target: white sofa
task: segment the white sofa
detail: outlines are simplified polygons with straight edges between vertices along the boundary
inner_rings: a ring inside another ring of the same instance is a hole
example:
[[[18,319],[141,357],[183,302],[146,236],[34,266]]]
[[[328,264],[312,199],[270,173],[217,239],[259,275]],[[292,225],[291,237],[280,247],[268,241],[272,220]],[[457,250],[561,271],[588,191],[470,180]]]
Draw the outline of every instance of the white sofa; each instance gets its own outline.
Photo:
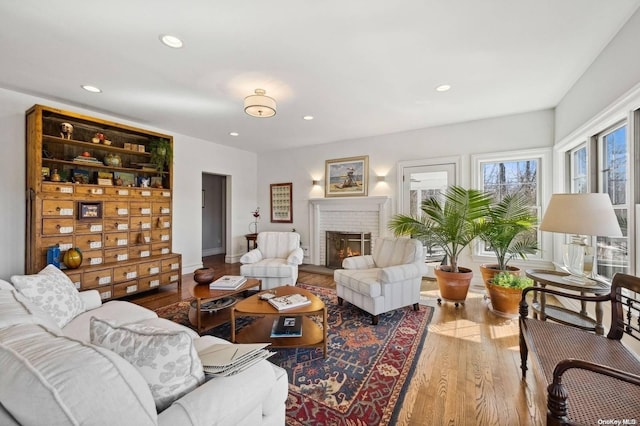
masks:
[[[423,254],[423,246],[418,240],[405,238],[377,238],[374,242],[372,255],[355,256],[344,259],[342,265],[344,269],[334,270],[334,277],[339,306],[345,300],[362,309],[372,315],[372,323],[376,325],[380,314],[406,306],[411,305],[418,311],[420,296],[420,289],[422,277],[427,271]]]
[[[262,289],[269,289],[284,285],[295,285],[298,277],[298,267],[303,261],[304,253],[300,246],[300,234],[293,232],[260,232],[256,238],[257,247],[244,254],[240,260],[242,264],[240,270],[241,275],[248,277],[256,278],[262,280]]]
[[[90,322],[92,317],[108,320],[114,326],[144,325],[171,331],[186,332],[192,339],[191,351],[203,351],[212,344],[229,342],[210,336],[200,336],[186,327],[158,317],[153,311],[125,301],[111,301],[103,304],[97,291],[87,291],[79,293],[84,309],[61,329],[46,311],[4,280],[0,280],[0,425],[34,424],[61,425],[73,424],[92,425],[274,425],[282,426],[285,422],[285,403],[288,392],[287,372],[267,361],[263,361],[233,376],[207,379],[158,413],[150,388],[138,368],[110,350],[90,343]]]

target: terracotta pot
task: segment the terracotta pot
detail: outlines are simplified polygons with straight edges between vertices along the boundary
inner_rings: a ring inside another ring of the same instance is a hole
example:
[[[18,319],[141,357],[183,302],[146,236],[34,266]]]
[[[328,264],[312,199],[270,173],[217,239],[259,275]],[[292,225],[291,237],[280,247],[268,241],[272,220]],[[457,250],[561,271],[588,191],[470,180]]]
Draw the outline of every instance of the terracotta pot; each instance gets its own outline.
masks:
[[[463,302],[466,298],[473,274],[472,270],[464,267],[458,267],[460,273],[448,272],[449,266],[437,266],[434,271],[439,288],[441,296],[443,299],[456,302]]]
[[[214,270],[211,268],[199,268],[194,271],[194,281],[199,284],[210,284],[214,279]]]
[[[519,313],[519,305],[522,295],[522,290],[520,289],[508,288],[495,285],[490,283],[486,283],[489,293],[493,312],[499,316],[510,317],[516,317]]]
[[[501,272],[508,272],[513,275],[519,276],[521,272],[520,268],[512,266],[507,266],[507,270],[499,270],[497,264],[484,264],[480,266],[480,270],[483,278],[483,281],[488,290],[488,285],[490,281],[494,278],[494,276]]]

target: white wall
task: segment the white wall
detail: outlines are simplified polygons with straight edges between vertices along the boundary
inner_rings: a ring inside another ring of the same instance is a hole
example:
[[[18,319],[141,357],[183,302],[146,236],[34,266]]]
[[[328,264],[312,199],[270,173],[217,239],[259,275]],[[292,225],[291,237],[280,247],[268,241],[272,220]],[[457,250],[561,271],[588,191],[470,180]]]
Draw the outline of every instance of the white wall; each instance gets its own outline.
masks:
[[[164,129],[155,128],[88,110],[28,95],[0,89],[0,175],[0,197],[2,204],[0,211],[0,278],[7,279],[13,274],[24,274],[25,244],[25,207],[26,203],[25,166],[25,111],[35,104],[46,105],[173,135],[174,141],[173,251],[183,255],[183,273],[187,273],[202,265],[201,256],[201,184],[203,172],[230,176],[232,190],[227,200],[234,214],[230,217],[230,234],[234,237],[227,240],[227,255],[238,256],[246,249],[245,234],[251,211],[255,208],[257,171],[256,154],[175,133]]]
[[[597,115],[608,106],[628,92],[640,83],[640,18],[639,9],[624,26],[565,96],[556,108],[556,119],[555,140],[560,141],[576,129]]]
[[[462,156],[462,186],[469,187],[471,183],[470,172],[470,154],[550,147],[553,143],[554,114],[552,110],[539,111],[394,134],[371,137],[297,149],[291,149],[260,154],[258,160],[258,197],[260,208],[266,210],[260,229],[265,230],[289,230],[294,227],[301,235],[303,247],[309,244],[309,222],[308,199],[324,197],[322,186],[312,187],[312,179],[324,179],[325,160],[352,156],[369,155],[369,196],[388,196],[392,198],[392,213],[396,213],[396,172],[397,162],[401,161],[456,156]],[[269,183],[293,182],[293,224],[269,224]],[[386,175],[386,182],[376,182],[376,175]]]

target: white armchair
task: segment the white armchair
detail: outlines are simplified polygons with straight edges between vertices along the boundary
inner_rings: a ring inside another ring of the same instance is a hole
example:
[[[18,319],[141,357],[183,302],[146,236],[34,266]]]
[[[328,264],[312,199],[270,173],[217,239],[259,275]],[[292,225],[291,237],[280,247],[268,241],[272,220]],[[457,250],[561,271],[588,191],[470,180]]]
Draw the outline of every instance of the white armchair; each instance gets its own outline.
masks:
[[[240,260],[241,264],[240,274],[247,277],[261,279],[263,289],[268,289],[287,284],[295,286],[298,275],[298,265],[302,263],[304,254],[300,246],[300,234],[292,232],[260,232],[257,237],[257,247],[243,255]]]
[[[345,258],[342,263],[343,269],[334,270],[334,276],[339,306],[345,300],[371,314],[374,326],[378,323],[378,315],[393,310],[413,304],[414,311],[419,309],[420,289],[422,277],[427,271],[423,254],[423,246],[418,240],[405,238],[376,238],[372,255],[356,256]]]

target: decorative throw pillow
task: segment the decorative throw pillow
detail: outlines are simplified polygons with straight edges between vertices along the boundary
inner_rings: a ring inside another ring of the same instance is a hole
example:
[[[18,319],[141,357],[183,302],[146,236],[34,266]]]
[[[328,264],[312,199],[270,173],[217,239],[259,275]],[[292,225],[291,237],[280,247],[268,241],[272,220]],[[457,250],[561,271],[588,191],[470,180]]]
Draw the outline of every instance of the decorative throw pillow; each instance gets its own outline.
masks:
[[[199,386],[204,380],[203,366],[193,344],[192,337],[185,331],[167,330],[141,324],[130,324],[116,327],[107,321],[92,317],[90,324],[91,343],[109,349],[122,357],[136,367],[147,382],[151,390],[158,412],[162,411],[179,398]]]
[[[76,316],[85,311],[84,304],[75,286],[69,277],[53,265],[49,265],[37,274],[33,275],[25,275],[21,276],[17,275],[12,276],[11,280],[16,289],[53,318],[57,325],[62,328],[67,324]]]

